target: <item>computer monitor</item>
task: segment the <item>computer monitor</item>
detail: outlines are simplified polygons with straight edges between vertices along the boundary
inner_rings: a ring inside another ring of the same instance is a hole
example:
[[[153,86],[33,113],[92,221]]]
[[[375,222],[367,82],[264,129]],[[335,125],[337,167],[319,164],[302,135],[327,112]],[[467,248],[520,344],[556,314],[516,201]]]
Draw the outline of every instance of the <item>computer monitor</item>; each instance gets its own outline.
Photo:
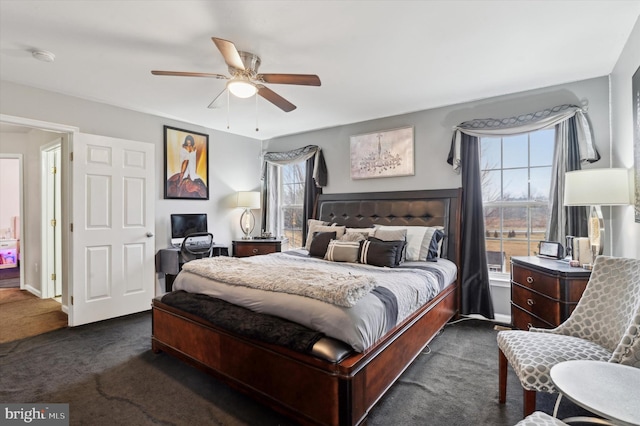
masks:
[[[208,231],[207,224],[207,216],[204,212],[199,214],[171,214],[171,244],[174,246],[180,246],[185,237],[189,234]]]

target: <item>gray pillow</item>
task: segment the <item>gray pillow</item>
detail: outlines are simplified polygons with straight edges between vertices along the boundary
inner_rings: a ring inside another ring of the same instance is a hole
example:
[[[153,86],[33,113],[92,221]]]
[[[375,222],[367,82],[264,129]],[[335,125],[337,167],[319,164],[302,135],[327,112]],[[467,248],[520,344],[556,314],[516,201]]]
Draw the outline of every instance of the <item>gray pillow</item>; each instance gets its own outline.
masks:
[[[340,241],[334,240],[329,242],[324,259],[336,262],[341,262],[358,263],[358,255],[360,247],[360,243],[356,241]]]
[[[339,239],[340,241],[351,242],[358,242],[366,239],[365,235],[361,233],[353,232],[347,232]]]

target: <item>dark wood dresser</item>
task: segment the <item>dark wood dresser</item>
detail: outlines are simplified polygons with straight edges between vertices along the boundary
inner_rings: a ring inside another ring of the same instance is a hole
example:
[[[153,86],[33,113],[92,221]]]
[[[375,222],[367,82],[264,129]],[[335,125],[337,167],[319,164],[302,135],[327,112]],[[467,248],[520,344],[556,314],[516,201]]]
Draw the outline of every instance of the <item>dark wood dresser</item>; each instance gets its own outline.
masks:
[[[234,257],[245,257],[281,252],[283,249],[286,250],[287,240],[277,239],[252,239],[250,240],[236,240],[232,242],[233,254]]]
[[[566,262],[558,260],[531,256],[527,257],[511,257],[511,305],[512,325],[517,329],[527,330],[531,327],[546,328],[554,328],[567,319],[580,299],[587,284],[591,271],[578,267],[572,267]]]

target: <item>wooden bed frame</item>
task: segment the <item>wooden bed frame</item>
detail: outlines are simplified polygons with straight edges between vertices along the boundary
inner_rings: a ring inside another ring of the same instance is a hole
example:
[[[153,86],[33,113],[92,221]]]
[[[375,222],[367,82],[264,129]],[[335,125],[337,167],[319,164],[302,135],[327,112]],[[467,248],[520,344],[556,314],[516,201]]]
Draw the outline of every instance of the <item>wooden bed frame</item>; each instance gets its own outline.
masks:
[[[369,411],[446,323],[458,313],[459,305],[459,279],[443,290],[437,297],[392,330],[383,338],[363,353],[354,353],[336,364],[281,347],[234,335],[198,317],[164,304],[157,299],[153,302],[152,351],[157,352],[164,351],[215,376],[229,385],[303,424],[340,425],[357,425],[364,422]],[[442,248],[444,256],[459,264],[460,212],[460,189],[443,190],[321,195],[318,201],[316,218],[354,227],[364,227],[372,224],[395,225],[445,225],[446,235]]]

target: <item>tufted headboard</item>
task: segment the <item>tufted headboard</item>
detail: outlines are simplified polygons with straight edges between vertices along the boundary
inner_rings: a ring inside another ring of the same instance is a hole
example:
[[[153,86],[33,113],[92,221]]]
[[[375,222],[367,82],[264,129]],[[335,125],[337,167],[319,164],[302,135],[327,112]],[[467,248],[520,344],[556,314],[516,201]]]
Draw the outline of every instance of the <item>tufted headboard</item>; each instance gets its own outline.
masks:
[[[460,233],[460,207],[461,189],[441,189],[435,190],[359,193],[323,194],[319,196],[315,218],[353,228],[369,227],[375,225],[412,226],[445,226],[445,235],[441,256],[453,261],[459,265]]]

